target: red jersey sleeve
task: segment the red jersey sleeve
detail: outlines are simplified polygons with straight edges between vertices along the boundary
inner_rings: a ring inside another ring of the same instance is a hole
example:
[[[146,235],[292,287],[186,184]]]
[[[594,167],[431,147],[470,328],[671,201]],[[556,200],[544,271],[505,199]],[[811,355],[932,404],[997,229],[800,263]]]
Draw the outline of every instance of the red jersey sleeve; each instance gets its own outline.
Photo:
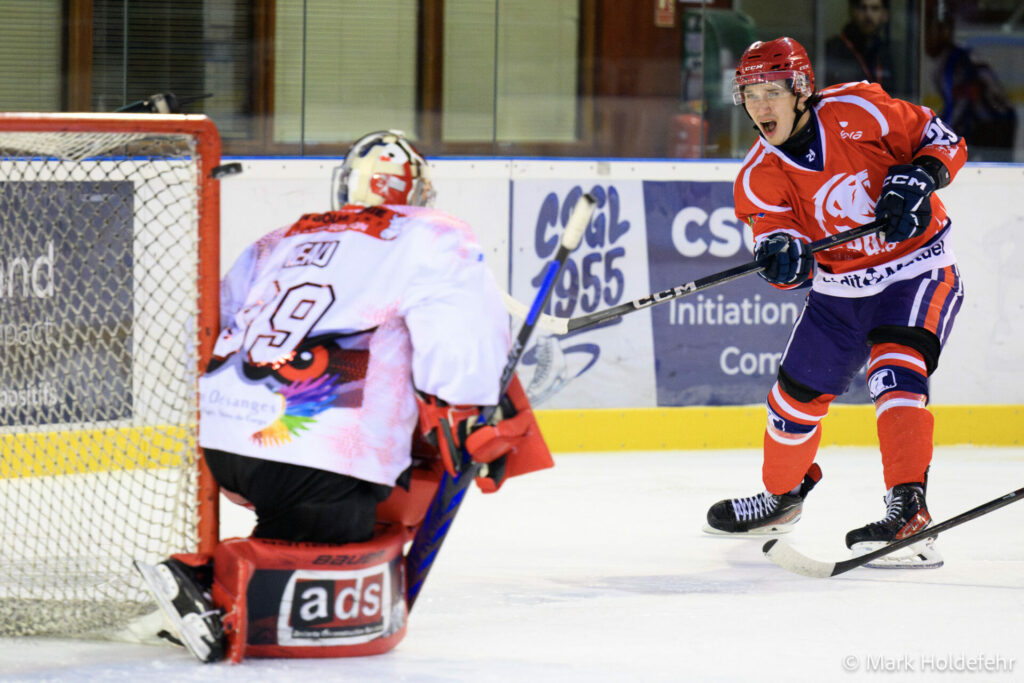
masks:
[[[854,87],[829,89],[822,93],[824,97],[834,96],[838,99],[851,98],[860,98],[870,107],[874,107],[880,116],[876,122],[881,141],[893,159],[892,164],[906,164],[923,155],[931,156],[941,161],[946,167],[952,180],[967,161],[967,147],[963,138],[959,136],[929,108],[891,97],[877,83],[857,83]]]

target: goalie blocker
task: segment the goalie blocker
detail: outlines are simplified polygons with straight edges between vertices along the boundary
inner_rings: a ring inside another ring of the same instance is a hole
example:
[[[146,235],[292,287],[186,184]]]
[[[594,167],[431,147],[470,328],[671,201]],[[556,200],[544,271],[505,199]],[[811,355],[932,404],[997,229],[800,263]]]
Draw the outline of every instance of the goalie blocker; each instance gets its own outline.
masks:
[[[236,664],[247,657],[288,658],[340,657],[381,654],[394,648],[405,635],[408,613],[404,547],[414,537],[439,486],[446,467],[436,448],[419,437],[414,448],[414,462],[407,487],[396,486],[388,498],[378,505],[376,533],[369,542],[332,545],[249,538],[221,541],[212,555],[178,554],[172,559],[198,569],[212,564],[212,586],[189,586],[189,593],[207,593],[220,614],[208,631],[217,635],[212,652],[223,651]],[[495,426],[474,430],[463,446],[475,461],[490,463],[488,476],[475,479],[485,493],[499,490],[505,479],[554,465],[518,378],[513,378],[502,404],[507,417]],[[421,404],[421,429],[459,432],[459,421],[452,425],[438,413]],[[208,651],[197,652],[183,634],[171,632],[202,661],[213,661]],[[168,614],[169,621],[180,626],[190,623],[184,614]],[[165,613],[179,602],[158,601]],[[188,581],[186,574],[178,571],[179,581]],[[147,580],[155,594],[164,587],[153,585]]]
[[[419,395],[420,430],[431,447],[436,448],[445,471],[454,478],[463,467],[461,454],[464,449],[474,462],[485,465],[475,482],[484,493],[492,493],[498,490],[506,478],[553,466],[550,454],[539,435],[539,430],[527,396],[515,374],[498,406],[496,425],[480,423],[480,409],[473,406],[451,406],[433,396]]]

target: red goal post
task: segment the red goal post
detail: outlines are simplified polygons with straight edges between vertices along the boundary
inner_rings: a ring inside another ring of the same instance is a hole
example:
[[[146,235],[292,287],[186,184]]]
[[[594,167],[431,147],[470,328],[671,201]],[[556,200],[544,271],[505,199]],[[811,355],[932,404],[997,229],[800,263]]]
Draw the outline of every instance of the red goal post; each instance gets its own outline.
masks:
[[[208,362],[219,328],[219,182],[211,173],[220,163],[220,135],[210,118],[194,115],[39,113],[0,113],[0,540],[0,635],[108,635],[153,608],[131,566],[132,560],[158,561],[171,552],[212,552],[218,540],[218,492],[198,448],[198,375]]]

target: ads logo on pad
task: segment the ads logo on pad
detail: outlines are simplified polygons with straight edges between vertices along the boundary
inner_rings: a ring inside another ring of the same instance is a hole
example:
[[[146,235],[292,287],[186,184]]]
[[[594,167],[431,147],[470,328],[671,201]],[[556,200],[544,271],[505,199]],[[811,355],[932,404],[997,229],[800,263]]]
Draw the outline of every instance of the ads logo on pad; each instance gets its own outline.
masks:
[[[389,563],[360,570],[348,571],[295,571],[284,590],[278,619],[278,643],[282,645],[327,646],[363,643],[391,632],[392,602],[392,579],[389,569]]]

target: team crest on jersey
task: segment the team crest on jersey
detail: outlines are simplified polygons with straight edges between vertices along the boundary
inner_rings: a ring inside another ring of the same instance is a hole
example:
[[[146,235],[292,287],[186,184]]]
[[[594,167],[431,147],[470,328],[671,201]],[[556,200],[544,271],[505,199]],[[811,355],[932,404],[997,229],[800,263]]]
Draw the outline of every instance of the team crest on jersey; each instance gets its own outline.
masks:
[[[841,173],[835,175],[820,187],[814,196],[815,216],[822,229],[828,234],[848,229],[870,222],[874,217],[875,203],[868,192],[871,186],[866,169],[855,174]]]

